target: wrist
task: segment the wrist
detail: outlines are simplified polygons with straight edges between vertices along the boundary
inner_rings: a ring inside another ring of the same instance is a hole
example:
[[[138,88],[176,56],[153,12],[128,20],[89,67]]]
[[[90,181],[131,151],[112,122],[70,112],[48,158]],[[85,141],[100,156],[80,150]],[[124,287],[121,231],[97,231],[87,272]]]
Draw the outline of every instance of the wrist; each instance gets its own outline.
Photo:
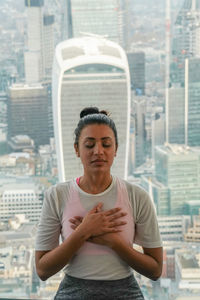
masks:
[[[88,229],[84,228],[81,223],[75,230],[76,233],[80,235],[80,238],[84,240],[84,241],[88,240],[91,236],[91,234]]]

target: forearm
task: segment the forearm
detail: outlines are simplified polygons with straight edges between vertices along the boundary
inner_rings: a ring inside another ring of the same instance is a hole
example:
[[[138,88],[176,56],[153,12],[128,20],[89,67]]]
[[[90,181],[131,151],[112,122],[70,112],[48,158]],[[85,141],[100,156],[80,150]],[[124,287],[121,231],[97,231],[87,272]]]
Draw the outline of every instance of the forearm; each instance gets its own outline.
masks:
[[[128,265],[132,267],[134,270],[143,275],[151,279],[152,280],[156,280],[161,276],[162,270],[162,263],[160,263],[154,258],[147,254],[139,252],[132,247],[126,244],[119,241],[112,245],[112,249],[119,255],[122,260],[126,261]]]
[[[89,237],[90,235],[86,232],[80,229],[77,229],[60,245],[54,249],[48,252],[47,252],[38,259],[36,264],[37,272],[39,276],[42,280],[46,280],[47,279],[51,276],[55,274],[63,268],[80,248]]]

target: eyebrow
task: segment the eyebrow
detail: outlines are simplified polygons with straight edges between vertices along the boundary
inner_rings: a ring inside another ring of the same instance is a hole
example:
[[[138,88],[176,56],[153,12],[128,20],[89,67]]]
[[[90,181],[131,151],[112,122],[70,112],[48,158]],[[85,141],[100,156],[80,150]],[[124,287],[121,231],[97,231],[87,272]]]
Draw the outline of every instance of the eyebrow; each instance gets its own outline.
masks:
[[[96,139],[92,137],[86,137],[85,140],[88,140],[95,141]],[[112,138],[110,137],[102,137],[101,140],[108,140],[106,139],[112,140]]]

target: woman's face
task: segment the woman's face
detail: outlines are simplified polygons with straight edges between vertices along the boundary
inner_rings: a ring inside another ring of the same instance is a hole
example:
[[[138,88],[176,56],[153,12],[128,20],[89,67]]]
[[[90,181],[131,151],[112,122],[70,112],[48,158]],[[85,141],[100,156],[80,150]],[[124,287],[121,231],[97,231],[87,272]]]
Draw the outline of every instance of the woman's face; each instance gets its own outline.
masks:
[[[113,162],[117,150],[115,138],[113,131],[109,126],[102,124],[91,124],[83,128],[80,135],[79,140],[78,146],[74,145],[77,156],[81,159],[85,172],[109,172]]]

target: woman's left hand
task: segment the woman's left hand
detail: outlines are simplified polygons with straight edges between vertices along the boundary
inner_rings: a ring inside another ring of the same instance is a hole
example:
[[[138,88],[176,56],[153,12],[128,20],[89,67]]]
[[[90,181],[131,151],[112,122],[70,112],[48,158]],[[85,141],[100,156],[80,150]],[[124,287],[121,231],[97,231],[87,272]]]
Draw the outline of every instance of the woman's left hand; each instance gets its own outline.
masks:
[[[120,240],[121,238],[118,233],[107,233],[105,234],[89,238],[89,240],[88,241],[93,243],[101,245],[105,245],[111,248],[115,243],[116,242]],[[81,223],[83,218],[79,216],[75,216],[69,220],[72,223],[71,228],[75,230]]]

